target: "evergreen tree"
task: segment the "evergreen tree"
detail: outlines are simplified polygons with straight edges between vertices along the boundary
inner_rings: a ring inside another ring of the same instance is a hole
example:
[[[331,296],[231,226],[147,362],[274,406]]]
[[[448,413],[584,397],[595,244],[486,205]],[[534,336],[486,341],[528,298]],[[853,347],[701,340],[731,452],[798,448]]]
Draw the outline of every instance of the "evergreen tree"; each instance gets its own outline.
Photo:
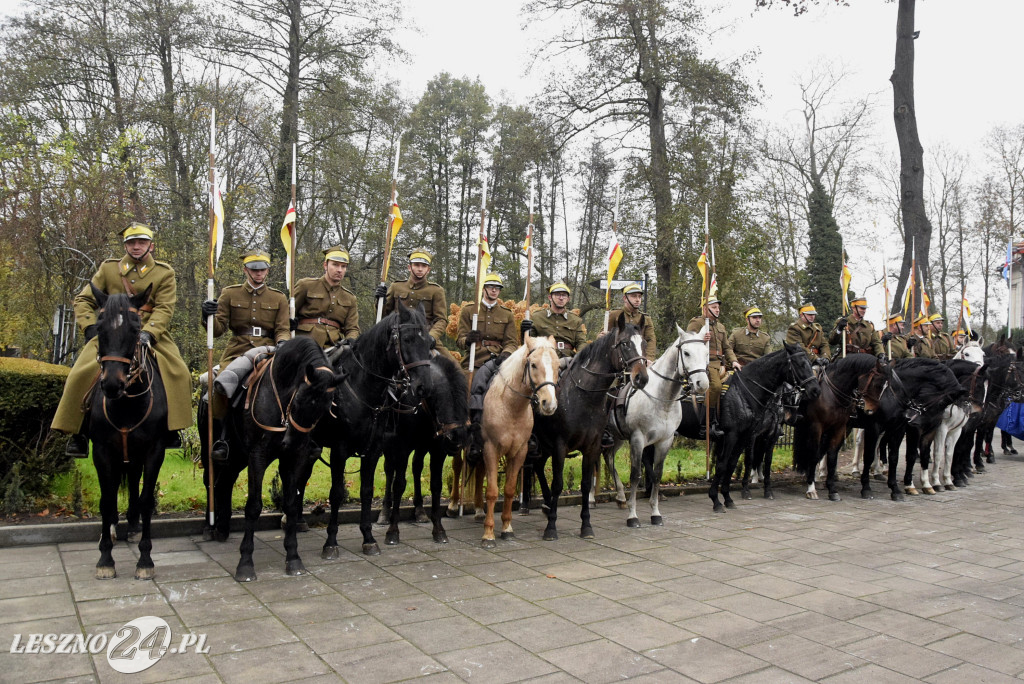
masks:
[[[822,326],[827,330],[834,320],[842,314],[841,289],[839,281],[842,265],[842,242],[837,223],[834,217],[832,202],[820,181],[815,180],[808,198],[809,220],[809,249],[803,288],[807,298],[814,303]]]

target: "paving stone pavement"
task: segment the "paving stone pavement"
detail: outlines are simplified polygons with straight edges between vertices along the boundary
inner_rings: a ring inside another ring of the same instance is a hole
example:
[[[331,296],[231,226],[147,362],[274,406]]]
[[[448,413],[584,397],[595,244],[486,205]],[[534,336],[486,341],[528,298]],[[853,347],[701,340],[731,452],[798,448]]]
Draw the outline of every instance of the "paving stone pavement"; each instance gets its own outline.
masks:
[[[342,527],[340,560],[321,561],[322,529],[300,535],[300,551],[310,575],[285,577],[281,532],[259,532],[255,556],[258,581],[242,585],[233,580],[240,535],[223,544],[190,538],[155,539],[156,581],[132,579],[137,548],[121,541],[114,550],[120,576],[107,582],[92,579],[98,552],[93,542],[0,549],[0,681],[158,681],[231,682],[314,681],[387,682],[418,678],[441,682],[573,681],[600,682],[622,679],[693,682],[1021,682],[1024,668],[1024,457],[1003,457],[964,489],[892,503],[882,483],[873,483],[878,499],[865,502],[847,479],[841,502],[808,501],[797,486],[776,491],[777,500],[738,501],[738,509],[715,515],[706,496],[672,497],[661,505],[665,526],[625,527],[625,512],[605,503],[593,512],[594,540],[578,539],[578,506],[560,511],[560,541],[542,542],[542,515],[512,516],[517,537],[486,551],[479,546],[482,527],[470,517],[444,521],[451,543],[442,546],[431,541],[429,525],[403,524],[401,546],[383,546],[383,529],[374,527],[384,553],[377,557],[362,557],[357,527]],[[113,634],[129,621],[146,615],[161,616],[170,626],[173,645],[186,632],[207,635],[208,653],[166,654],[149,669],[134,675],[115,673],[105,655],[9,653],[15,634],[48,633]],[[638,506],[644,521],[647,501]]]

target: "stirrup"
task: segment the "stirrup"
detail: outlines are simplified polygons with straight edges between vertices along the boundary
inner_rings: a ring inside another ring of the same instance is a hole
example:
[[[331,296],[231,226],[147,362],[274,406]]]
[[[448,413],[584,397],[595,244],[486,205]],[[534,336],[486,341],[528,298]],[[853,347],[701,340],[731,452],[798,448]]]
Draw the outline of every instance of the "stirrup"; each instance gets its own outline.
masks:
[[[609,448],[614,446],[614,440],[612,436],[608,430],[602,432],[601,443],[601,448]]]
[[[221,439],[214,442],[211,452],[212,460],[216,462],[223,462],[229,460],[229,448],[228,444],[225,440]]]
[[[66,446],[65,455],[80,459],[88,458],[89,452],[89,442],[88,438],[80,433],[72,434]]]

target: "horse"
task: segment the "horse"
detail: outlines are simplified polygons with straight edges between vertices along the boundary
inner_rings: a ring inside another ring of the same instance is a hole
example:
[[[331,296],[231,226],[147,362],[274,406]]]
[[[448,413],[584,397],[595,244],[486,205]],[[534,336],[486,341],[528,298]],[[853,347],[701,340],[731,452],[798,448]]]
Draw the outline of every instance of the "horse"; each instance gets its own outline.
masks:
[[[118,492],[120,483],[125,481],[129,496],[127,516],[130,528],[136,528],[141,517],[139,556],[135,573],[135,579],[147,580],[155,578],[155,568],[151,554],[151,519],[154,508],[154,488],[164,457],[167,428],[167,405],[163,382],[152,351],[140,339],[142,321],[138,311],[147,303],[152,286],[133,296],[122,294],[109,295],[89,283],[98,307],[96,325],[100,371],[93,388],[88,394],[87,431],[93,444],[92,455],[100,486],[101,535],[99,545],[100,555],[95,574],[96,579],[116,578],[112,536],[118,521]]]
[[[874,499],[870,484],[870,470],[878,449],[878,458],[888,455],[888,484],[892,501],[905,501],[905,496],[897,481],[897,468],[900,445],[906,435],[913,431],[907,444],[906,455],[908,467],[912,467],[920,443],[929,446],[946,406],[963,396],[965,391],[950,370],[941,362],[934,359],[912,358],[894,360],[890,365],[890,380],[881,396],[879,408],[866,423],[863,430],[864,452],[864,463],[861,475],[861,498]]]
[[[649,496],[652,525],[662,525],[663,521],[659,508],[659,487],[666,455],[671,447],[681,416],[681,401],[692,392],[705,392],[710,384],[707,370],[708,352],[703,340],[707,327],[696,333],[688,333],[677,325],[677,338],[648,369],[650,380],[642,390],[631,386],[623,388],[624,401],[616,404],[609,427],[617,442],[614,447],[605,451],[605,455],[614,454],[622,438],[629,440],[631,458],[629,512],[626,523],[628,527],[640,527],[636,509],[637,491],[640,485],[645,448],[652,447],[652,459],[648,469],[651,474],[652,488]],[[618,478],[613,462],[608,468]]]
[[[433,522],[432,536],[435,542],[447,544],[448,538],[441,522],[442,515],[440,505],[444,462],[446,456],[458,453],[466,446],[468,439],[468,399],[466,382],[461,370],[455,362],[439,354],[430,359],[430,379],[427,395],[418,402],[410,401],[407,393],[396,410],[397,418],[394,426],[384,435],[383,448],[386,485],[379,522],[389,524],[385,539],[387,545],[399,544],[400,537],[398,528],[400,504],[406,488],[405,474],[409,463],[410,452],[413,452],[414,512],[416,522]],[[431,457],[430,468],[431,511],[429,519],[423,508],[421,481],[424,456],[428,451]]]
[[[235,425],[239,448],[248,454],[248,493],[245,509],[245,529],[240,548],[240,558],[234,576],[237,582],[256,581],[253,557],[255,529],[263,507],[262,488],[266,469],[274,460],[278,460],[283,496],[283,511],[286,517],[284,540],[286,575],[299,576],[307,573],[297,550],[296,526],[302,505],[303,471],[308,453],[309,434],[328,411],[335,388],[344,378],[330,367],[323,351],[312,338],[298,338],[280,343],[275,353],[251,380],[245,403],[241,410],[233,410],[229,418]]]
[[[638,328],[619,316],[614,328],[600,335],[577,354],[562,373],[557,392],[558,409],[550,416],[537,416],[534,429],[540,452],[535,471],[542,478],[544,464],[548,458],[552,459],[552,483],[545,497],[548,521],[543,534],[544,541],[558,540],[557,519],[558,499],[562,492],[565,459],[571,451],[580,451],[582,455],[582,497],[580,537],[593,539],[594,533],[590,523],[589,498],[596,466],[601,453],[601,437],[608,420],[608,395],[616,381],[626,382],[638,389],[644,388],[648,381],[647,363],[644,354],[644,342]]]
[[[487,480],[486,505],[482,543],[483,548],[495,548],[494,529],[494,509],[498,493],[498,460],[505,459],[506,476],[502,515],[502,539],[514,538],[511,522],[511,511],[520,469],[526,457],[528,441],[533,429],[534,407],[540,416],[550,416],[558,406],[556,391],[559,374],[559,360],[553,337],[540,337],[526,336],[523,343],[499,368],[484,398],[484,408],[481,420],[481,429],[484,443],[483,460]]]
[[[985,472],[985,462],[994,463],[995,459],[992,443],[996,423],[1000,415],[1010,401],[1015,401],[1024,391],[1024,377],[1021,373],[1020,364],[1024,354],[1022,349],[1015,350],[1008,347],[1003,340],[1003,346],[991,345],[985,348],[986,358],[994,361],[999,358],[998,370],[994,369],[989,374],[990,379],[988,396],[975,434],[974,467],[977,472]]]
[[[950,360],[945,363],[968,393],[965,402],[951,404],[944,410],[943,417],[934,437],[934,451],[930,468],[922,470],[922,491],[926,494],[934,494],[936,489],[956,490],[952,475],[952,469],[955,447],[964,429],[972,415],[981,411],[985,401],[987,368],[972,361],[960,360]]]
[[[346,377],[335,391],[331,415],[317,426],[312,436],[317,447],[331,448],[330,466],[332,482],[329,495],[330,509],[326,539],[320,555],[330,561],[339,557],[337,537],[339,508],[345,495],[345,462],[351,456],[360,455],[360,502],[361,510],[359,528],[363,538],[361,551],[366,555],[380,555],[380,549],[372,533],[371,513],[375,469],[381,455],[384,435],[397,421],[396,411],[407,392],[419,400],[428,394],[431,379],[430,360],[433,343],[427,331],[425,315],[422,306],[412,309],[401,305],[349,345],[345,345],[331,357],[332,368]],[[310,476],[315,460],[310,458],[303,482]]]
[[[816,469],[823,456],[826,456],[827,470],[826,485],[830,502],[840,500],[836,485],[836,469],[839,449],[846,438],[851,417],[870,416],[878,409],[881,394],[888,380],[889,364],[883,357],[879,359],[871,355],[857,353],[838,359],[827,366],[819,376],[822,392],[816,399],[808,401],[801,408],[803,418],[796,423],[794,434],[793,458],[794,468],[805,475],[807,487],[806,495],[807,499],[818,499],[814,482]]]
[[[970,361],[980,366],[984,365],[986,355],[984,350],[979,342],[974,340],[969,340],[953,355],[952,360],[965,360]]]
[[[734,374],[728,387],[724,387],[720,403],[719,425],[723,434],[715,443],[715,470],[708,493],[713,503],[714,512],[722,512],[735,506],[730,494],[730,480],[745,442],[760,425],[764,412],[769,410],[787,382],[812,400],[818,397],[821,390],[812,370],[807,355],[801,347],[784,342],[784,349],[768,354],[745,365],[742,370]],[[724,504],[717,499],[719,491],[723,496]]]
[[[966,487],[974,476],[974,467],[981,464],[984,473],[982,452],[975,453],[976,465],[972,463],[972,453],[984,446],[984,439],[980,434],[982,430],[988,430],[988,423],[996,420],[1005,407],[1019,372],[1016,368],[1015,355],[1005,354],[988,355],[985,365],[985,379],[981,410],[970,414],[954,447],[950,472],[954,487]]]

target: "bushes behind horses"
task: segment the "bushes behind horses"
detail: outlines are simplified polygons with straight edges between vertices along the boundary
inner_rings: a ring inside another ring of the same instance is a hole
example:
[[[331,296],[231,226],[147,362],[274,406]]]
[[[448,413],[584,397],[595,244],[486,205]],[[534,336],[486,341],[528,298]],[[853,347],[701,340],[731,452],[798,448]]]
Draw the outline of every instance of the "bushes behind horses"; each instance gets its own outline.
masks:
[[[65,438],[47,440],[50,424],[61,396],[69,368],[27,359],[15,358],[0,358],[0,496],[6,513],[30,503],[29,498],[47,494],[53,477],[57,474],[69,470],[72,464],[70,459],[64,455]]]

